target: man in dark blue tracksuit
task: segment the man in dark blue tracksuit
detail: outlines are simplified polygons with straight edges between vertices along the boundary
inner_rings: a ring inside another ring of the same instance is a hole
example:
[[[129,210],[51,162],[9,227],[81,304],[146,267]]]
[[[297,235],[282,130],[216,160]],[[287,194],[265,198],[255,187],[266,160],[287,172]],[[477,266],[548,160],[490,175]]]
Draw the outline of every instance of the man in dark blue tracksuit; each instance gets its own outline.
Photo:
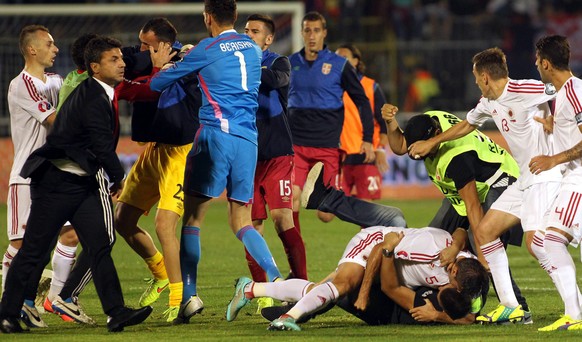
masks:
[[[299,227],[298,211],[301,191],[308,189],[303,189],[308,172],[315,163],[321,161],[324,165],[324,181],[338,189],[339,185],[340,155],[339,144],[344,119],[343,96],[345,90],[359,109],[363,130],[363,141],[361,150],[366,156],[364,162],[374,161],[372,142],[373,132],[373,116],[369,101],[360,83],[354,68],[345,58],[337,55],[325,47],[324,40],[327,34],[325,18],[319,12],[309,12],[304,17],[302,23],[302,34],[305,48],[290,56],[291,71],[288,100],[289,116],[295,154],[294,211],[295,226]],[[320,219],[327,222],[334,217],[330,214],[318,212]]]

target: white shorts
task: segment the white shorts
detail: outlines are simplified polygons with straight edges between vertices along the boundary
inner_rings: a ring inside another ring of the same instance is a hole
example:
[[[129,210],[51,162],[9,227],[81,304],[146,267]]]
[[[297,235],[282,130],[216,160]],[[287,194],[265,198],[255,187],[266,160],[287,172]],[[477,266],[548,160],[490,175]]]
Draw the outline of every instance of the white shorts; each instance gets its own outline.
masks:
[[[24,235],[27,221],[30,213],[31,200],[30,191],[30,185],[26,184],[14,184],[9,185],[7,203],[7,236],[10,241],[22,239]]]
[[[390,232],[397,232],[404,231],[406,228],[394,227],[373,227],[369,228],[363,229],[350,240],[338,264],[339,265],[343,263],[350,262],[358,264],[365,268],[367,264],[367,261],[373,247],[383,241],[384,235]]]
[[[577,246],[580,241],[581,235],[580,227],[582,224],[582,184],[562,183],[558,194],[554,201],[550,207],[545,218],[545,226],[559,229],[573,237],[571,244]]]
[[[490,208],[500,211],[508,213],[519,218],[524,232],[540,230],[545,231],[544,217],[551,204],[557,195],[560,186],[560,182],[550,182],[533,184],[524,190],[520,190],[518,186],[519,182],[515,182],[509,186],[493,204]]]
[[[9,241],[18,240],[23,239],[27,222],[30,212],[31,203],[30,186],[29,184],[13,184],[9,186],[7,202],[7,234]],[[71,224],[68,220],[64,226],[70,226]]]

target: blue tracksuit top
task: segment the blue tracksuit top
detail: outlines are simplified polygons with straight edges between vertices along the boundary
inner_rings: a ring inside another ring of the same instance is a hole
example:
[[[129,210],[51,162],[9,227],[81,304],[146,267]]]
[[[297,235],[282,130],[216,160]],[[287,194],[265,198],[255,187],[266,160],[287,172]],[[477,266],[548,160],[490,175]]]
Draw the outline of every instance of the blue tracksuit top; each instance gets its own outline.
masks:
[[[156,74],[152,80],[150,86],[152,90],[161,91],[185,76],[195,72],[198,76],[199,84],[202,95],[202,106],[199,112],[200,124],[218,128],[226,133],[241,137],[257,144],[257,131],[255,121],[256,113],[258,106],[258,89],[260,84],[262,51],[247,35],[239,34],[234,30],[227,30],[215,37],[207,38],[203,40],[186,54],[182,61],[176,63],[171,67]]]
[[[343,96],[345,90],[360,109],[364,132],[364,141],[372,142],[373,127],[372,114],[369,102],[353,68],[346,59],[325,48],[317,53],[318,55],[315,61],[309,62],[304,58],[304,49],[289,56],[291,67],[288,101],[289,121],[292,134],[293,144],[301,146],[331,148],[338,148],[344,119]]]
[[[258,145],[258,161],[269,160],[276,157],[293,154],[292,142],[290,129],[288,124],[287,105],[287,100],[290,70],[290,66],[288,58],[267,50],[263,51],[261,82],[259,89],[259,107],[257,113]]]

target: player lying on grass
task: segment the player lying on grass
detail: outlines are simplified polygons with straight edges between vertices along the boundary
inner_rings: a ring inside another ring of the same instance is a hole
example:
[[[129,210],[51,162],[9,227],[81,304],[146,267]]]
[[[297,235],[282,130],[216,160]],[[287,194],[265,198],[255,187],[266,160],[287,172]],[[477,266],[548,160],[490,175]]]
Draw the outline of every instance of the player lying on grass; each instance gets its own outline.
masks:
[[[433,288],[448,287],[439,296],[440,306],[454,318],[466,317],[470,310],[470,299],[478,296],[482,291],[483,284],[488,281],[486,272],[473,255],[467,252],[458,253],[456,261],[447,268],[440,265],[439,253],[453,244],[453,237],[444,230],[433,228],[412,229],[397,227],[372,227],[362,230],[350,240],[339,263],[336,273],[332,280],[318,285],[305,280],[293,279],[271,283],[256,283],[245,277],[237,279],[234,295],[227,308],[226,316],[228,321],[234,320],[240,310],[255,297],[270,297],[280,300],[292,302],[299,301],[293,308],[270,324],[269,329],[276,330],[301,330],[296,321],[303,316],[323,308],[330,302],[335,302],[340,298],[357,290],[362,283],[368,263],[377,270],[383,250],[392,253],[396,259],[398,276],[404,281],[403,286],[410,288],[425,286]],[[462,302],[464,296],[469,296],[469,302],[464,311],[457,312],[446,304]],[[455,239],[455,248],[464,249],[464,239]],[[365,303],[363,299],[356,302],[356,307],[363,308]]]
[[[398,274],[394,272],[389,274],[396,282],[397,286],[383,287],[378,278],[372,285],[369,297],[369,302],[364,312],[354,307],[359,291],[354,291],[339,299],[335,305],[365,322],[369,325],[403,324],[408,325],[432,325],[446,323],[451,323],[450,315],[445,315],[440,303],[440,290],[423,286],[413,290],[401,285],[398,279]],[[295,303],[291,303],[286,305],[266,307],[261,310],[261,315],[270,322],[285,314],[293,307]],[[295,322],[298,324],[302,324],[332,309],[335,306],[331,303],[325,307],[315,312],[303,316]],[[449,311],[456,310],[465,312],[470,299],[468,296],[453,296],[462,300],[454,303],[456,307],[450,307]],[[475,314],[471,313],[461,319],[453,320],[453,324],[473,323]],[[401,307],[392,298],[392,293],[406,301]],[[489,284],[485,284],[487,289]]]

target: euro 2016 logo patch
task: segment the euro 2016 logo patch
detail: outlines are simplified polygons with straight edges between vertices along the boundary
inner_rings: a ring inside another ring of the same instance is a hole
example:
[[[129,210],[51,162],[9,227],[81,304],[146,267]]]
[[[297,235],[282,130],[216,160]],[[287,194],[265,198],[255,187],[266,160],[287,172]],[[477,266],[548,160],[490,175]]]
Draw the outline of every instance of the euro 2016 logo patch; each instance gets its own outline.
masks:
[[[550,83],[546,83],[545,86],[545,93],[548,95],[553,95],[557,93],[556,89],[554,85]]]
[[[326,75],[330,73],[331,71],[332,65],[329,63],[323,63],[322,68],[322,74]]]

